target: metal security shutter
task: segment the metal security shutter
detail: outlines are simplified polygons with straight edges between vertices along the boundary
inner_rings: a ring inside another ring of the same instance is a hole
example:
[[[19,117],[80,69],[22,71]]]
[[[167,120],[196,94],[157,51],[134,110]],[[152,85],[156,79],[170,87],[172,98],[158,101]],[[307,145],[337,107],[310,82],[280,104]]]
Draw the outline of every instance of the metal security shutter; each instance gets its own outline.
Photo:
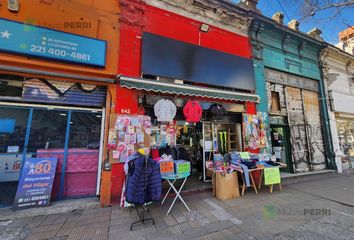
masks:
[[[301,89],[290,87],[285,87],[287,106],[290,129],[291,133],[292,155],[295,166],[296,172],[304,172],[310,170],[309,158],[306,129],[302,98]]]
[[[309,150],[309,155],[311,163],[313,170],[318,170],[325,169],[326,165],[325,164],[325,154],[323,140],[321,124],[320,111],[318,97],[318,93],[314,92],[303,90],[303,100],[304,106],[308,138]]]
[[[90,84],[86,84],[62,81],[49,80],[43,79],[27,79],[23,81],[23,90],[22,97],[24,101],[58,104],[67,105],[90,106],[95,107],[103,107],[105,103],[106,95],[106,87]]]

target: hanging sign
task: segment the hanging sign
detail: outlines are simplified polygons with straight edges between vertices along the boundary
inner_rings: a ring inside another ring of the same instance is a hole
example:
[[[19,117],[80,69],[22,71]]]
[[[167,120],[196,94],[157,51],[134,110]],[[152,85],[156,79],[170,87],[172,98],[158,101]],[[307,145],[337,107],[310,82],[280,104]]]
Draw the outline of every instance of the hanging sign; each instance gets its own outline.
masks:
[[[48,206],[50,201],[51,194],[56,168],[57,162],[57,158],[26,158],[20,177],[16,194],[13,205],[14,210],[33,207],[39,207]]]
[[[265,185],[279,184],[281,181],[279,167],[266,167],[268,168],[264,168],[264,171]]]
[[[86,37],[54,30],[27,24],[6,20],[0,18],[0,51],[8,52],[42,58],[53,59],[61,61],[76,63],[101,67],[105,67],[106,51],[106,41]]]

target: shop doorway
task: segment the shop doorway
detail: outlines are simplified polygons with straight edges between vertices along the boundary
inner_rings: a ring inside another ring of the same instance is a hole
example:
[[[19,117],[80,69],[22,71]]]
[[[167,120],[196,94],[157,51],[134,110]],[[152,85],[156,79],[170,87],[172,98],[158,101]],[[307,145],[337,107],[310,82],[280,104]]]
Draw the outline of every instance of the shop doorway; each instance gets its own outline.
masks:
[[[202,170],[202,141],[203,137],[202,130],[202,124],[200,123],[191,124],[183,121],[178,121],[177,124],[178,131],[177,133],[176,140],[177,146],[182,146],[186,151],[189,157],[191,164],[191,168],[192,174],[196,175],[201,176]]]
[[[212,162],[214,153],[219,153],[223,154],[235,151],[242,151],[242,146],[241,123],[219,122],[216,121],[212,122],[203,122],[203,141],[204,145],[203,152],[203,181],[207,182],[211,181],[211,176],[207,169],[208,165]]]
[[[271,128],[271,132],[272,150],[277,159],[277,161],[287,164],[287,168],[282,168],[281,170],[289,173],[293,173],[293,168],[291,158],[291,153],[290,138],[289,129],[287,125],[271,125],[270,128]]]

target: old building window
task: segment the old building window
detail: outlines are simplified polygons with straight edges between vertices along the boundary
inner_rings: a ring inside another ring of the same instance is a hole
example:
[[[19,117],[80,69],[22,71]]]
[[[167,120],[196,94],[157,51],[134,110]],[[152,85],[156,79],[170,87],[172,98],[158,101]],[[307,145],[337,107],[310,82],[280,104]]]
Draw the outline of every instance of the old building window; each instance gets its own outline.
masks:
[[[279,112],[281,111],[280,106],[280,101],[279,92],[273,91],[271,91],[271,111],[274,112]]]

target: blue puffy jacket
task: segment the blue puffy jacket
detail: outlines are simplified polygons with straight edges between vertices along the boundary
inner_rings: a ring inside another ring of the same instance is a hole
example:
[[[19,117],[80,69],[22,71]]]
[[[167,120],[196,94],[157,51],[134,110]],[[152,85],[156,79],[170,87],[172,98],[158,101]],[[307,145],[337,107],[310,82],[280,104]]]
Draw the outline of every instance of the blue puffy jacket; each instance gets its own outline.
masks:
[[[161,177],[160,173],[159,164],[155,161],[150,158],[147,158],[147,162],[145,164],[145,158],[143,156],[129,162],[129,170],[126,189],[126,201],[130,203],[137,204],[143,204],[152,201],[159,201],[161,196],[162,188]]]

